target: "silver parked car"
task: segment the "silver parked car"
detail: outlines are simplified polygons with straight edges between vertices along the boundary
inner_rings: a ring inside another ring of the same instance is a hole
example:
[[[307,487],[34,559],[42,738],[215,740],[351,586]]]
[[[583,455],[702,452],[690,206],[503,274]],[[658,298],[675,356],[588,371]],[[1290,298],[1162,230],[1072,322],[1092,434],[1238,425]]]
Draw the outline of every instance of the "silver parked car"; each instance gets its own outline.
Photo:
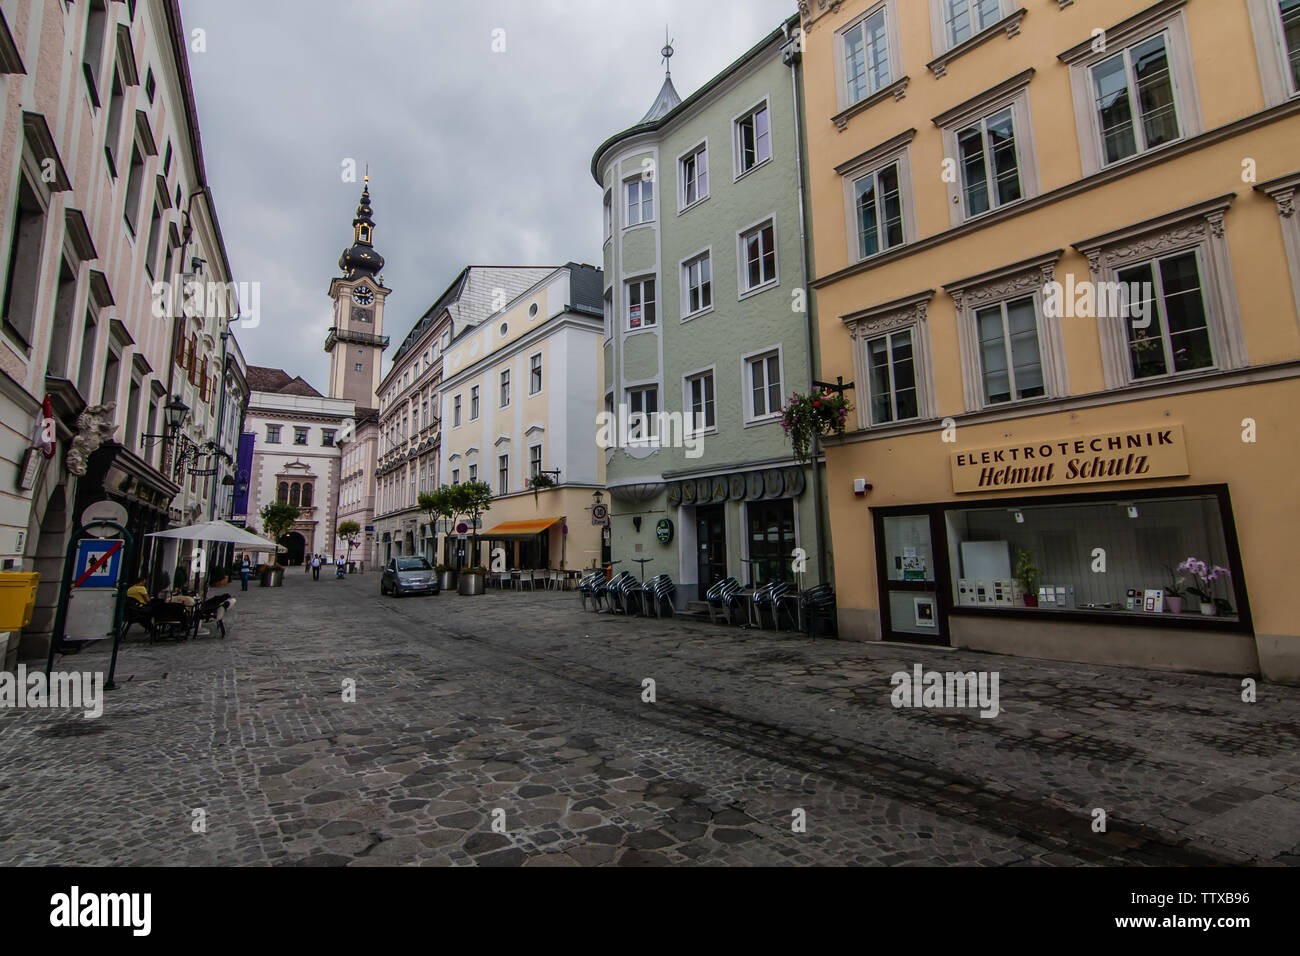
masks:
[[[439,583],[433,567],[427,559],[418,556],[392,557],[381,574],[380,594],[390,594],[397,596],[414,593],[439,593]]]

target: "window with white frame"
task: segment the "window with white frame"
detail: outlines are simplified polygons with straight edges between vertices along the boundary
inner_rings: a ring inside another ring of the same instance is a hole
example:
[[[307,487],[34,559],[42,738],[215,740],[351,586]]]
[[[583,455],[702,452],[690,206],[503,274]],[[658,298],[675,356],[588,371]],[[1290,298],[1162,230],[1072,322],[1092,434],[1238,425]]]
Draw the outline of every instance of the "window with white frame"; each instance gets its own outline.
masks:
[[[541,473],[543,465],[541,444],[530,445],[529,451],[530,461],[530,475],[535,478]]]
[[[468,479],[470,482],[474,482],[478,480],[478,468],[477,464],[468,464]]]
[[[780,415],[782,406],[782,396],[781,365],[779,352],[774,351],[762,355],[745,359],[749,418],[755,420],[774,417]]]
[[[891,83],[893,76],[890,56],[889,25],[887,21],[888,7],[883,7],[845,29],[838,36],[843,74],[842,101],[846,108],[872,95]]]
[[[1300,0],[1246,0],[1256,46],[1266,107],[1276,106],[1300,95]]]
[[[903,244],[906,240],[902,191],[901,161],[895,161],[853,180],[853,205],[857,238],[858,258],[864,259]]]
[[[480,412],[480,387],[477,385],[471,387],[470,392],[470,404],[469,417],[471,421],[478,420]]]
[[[740,239],[740,253],[741,263],[740,278],[742,294],[753,291],[777,281],[778,276],[774,221],[769,220],[741,234]]]
[[[459,394],[453,397],[453,427],[459,427],[461,424],[461,418],[462,398]]]
[[[498,459],[498,494],[504,495],[509,492],[509,454],[501,454]]]
[[[499,407],[504,408],[509,406],[510,402],[510,369],[501,370],[500,377],[500,384]]]
[[[1104,166],[1177,140],[1181,137],[1178,111],[1170,65],[1169,42],[1166,34],[1162,33],[1125,49],[1092,67],[1090,72]]]
[[[530,369],[529,394],[534,395],[540,393],[543,387],[543,377],[542,356],[540,353],[530,357]]]
[[[1143,290],[1142,297],[1129,299],[1125,324],[1128,331],[1128,351],[1131,373],[1134,380],[1211,368],[1215,364],[1199,260],[1194,249],[1117,270],[1117,279],[1125,288]]]
[[[770,110],[765,102],[737,120],[735,125],[737,176],[745,174],[771,158],[772,154]]]
[[[649,277],[630,281],[625,284],[625,297],[627,304],[627,328],[631,330],[656,326],[657,321],[656,300],[656,285],[654,277]]]
[[[1000,302],[975,311],[984,405],[992,405],[1044,396],[1046,392],[1039,342],[1035,300],[1031,295],[1021,298]]]
[[[870,407],[870,424],[879,425],[916,418],[920,415],[912,328],[893,331],[867,339],[865,343],[869,383]]]
[[[977,35],[995,24],[1002,18],[1001,5],[1002,0],[942,0],[945,36],[949,48],[954,47]]]
[[[962,203],[966,217],[973,217],[1023,198],[1024,193],[1021,174],[1016,131],[1016,112],[1009,106],[991,115],[979,119],[957,131],[956,135],[961,175]]]
[[[1300,94],[1300,0],[1277,0],[1277,12],[1281,22],[1284,52],[1286,59],[1287,75],[1290,85],[1292,95]]]
[[[452,485],[458,485],[460,482],[460,468],[453,468],[451,471]]]
[[[686,426],[688,431],[701,432],[716,428],[715,383],[713,370],[709,370],[685,378],[685,404],[689,416]]]
[[[626,198],[626,225],[632,226],[653,221],[654,217],[653,208],[653,199],[654,185],[652,180],[642,177],[638,177],[627,181],[624,185]]]
[[[687,317],[710,309],[713,305],[712,294],[712,280],[711,257],[707,252],[683,263],[683,316]]]
[[[681,194],[679,198],[680,207],[684,209],[708,197],[709,193],[708,164],[707,146],[701,145],[681,159],[679,163],[679,177],[681,185]]]
[[[626,389],[628,413],[628,437],[630,441],[643,441],[655,439],[658,435],[658,394],[656,385]]]
[[[280,443],[281,426],[277,425],[266,425],[266,441],[270,444],[276,444]]]

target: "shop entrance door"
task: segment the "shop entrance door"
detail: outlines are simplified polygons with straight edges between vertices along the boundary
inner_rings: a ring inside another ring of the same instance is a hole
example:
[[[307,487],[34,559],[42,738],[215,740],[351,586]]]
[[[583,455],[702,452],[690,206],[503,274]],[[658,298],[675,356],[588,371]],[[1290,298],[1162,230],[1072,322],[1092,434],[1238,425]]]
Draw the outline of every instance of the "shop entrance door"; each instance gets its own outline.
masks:
[[[709,587],[727,576],[727,550],[724,505],[710,505],[696,508],[698,563],[699,600],[704,600]]]
[[[948,600],[946,591],[947,573],[942,551],[936,549],[935,541],[943,541],[930,512],[912,513],[892,511],[874,514],[882,636],[884,640],[945,646],[950,644],[947,622]]]

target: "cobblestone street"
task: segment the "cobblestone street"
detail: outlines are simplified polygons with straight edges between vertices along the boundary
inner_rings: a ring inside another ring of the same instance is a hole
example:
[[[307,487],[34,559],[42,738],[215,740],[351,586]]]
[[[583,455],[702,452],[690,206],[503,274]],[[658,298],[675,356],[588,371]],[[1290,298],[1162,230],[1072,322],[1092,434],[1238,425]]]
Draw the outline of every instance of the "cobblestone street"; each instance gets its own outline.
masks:
[[[723,628],[689,620],[642,621],[580,611],[577,595],[546,592],[380,599],[377,574],[319,580],[290,572],[282,589],[237,590],[228,639],[149,646],[137,629],[117,662],[119,684],[96,721],[62,711],[0,712],[0,864],[580,865],[729,864],[1187,864],[1300,862],[1300,689],[1260,684],[1257,703],[1242,703],[1239,680],[832,641]],[[1001,714],[892,707],[890,676],[915,664],[937,670],[999,672]],[[107,670],[108,646],[63,658],[56,670]],[[1107,832],[1092,832],[1094,808],[1107,811]],[[655,680],[656,702],[642,702],[643,679]],[[205,810],[206,832],[192,832],[193,810]],[[346,679],[356,680],[356,702],[342,700]],[[792,827],[802,809],[807,830]]]

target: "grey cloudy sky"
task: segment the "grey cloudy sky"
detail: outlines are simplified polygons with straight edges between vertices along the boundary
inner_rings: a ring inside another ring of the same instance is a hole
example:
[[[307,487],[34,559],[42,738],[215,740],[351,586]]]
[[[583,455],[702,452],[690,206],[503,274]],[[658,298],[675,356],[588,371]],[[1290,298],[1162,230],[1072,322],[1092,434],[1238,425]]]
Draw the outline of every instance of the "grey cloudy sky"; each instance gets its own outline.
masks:
[[[795,12],[792,0],[181,0],[185,29],[206,31],[206,52],[190,54],[207,170],[236,280],[261,282],[261,326],[237,332],[248,362],[284,368],[326,391],[329,368],[322,344],[331,321],[327,287],[350,235],[361,184],[341,181],[343,159],[369,164],[378,250],[385,258],[384,283],[393,290],[384,315],[392,353],[415,321],[466,264],[559,264],[571,260],[600,264],[600,192],[588,173],[591,154],[606,137],[640,120],[663,82],[659,54],[666,23],[674,39],[673,80],[684,98]],[[492,52],[493,30],[504,29],[505,53]]]

